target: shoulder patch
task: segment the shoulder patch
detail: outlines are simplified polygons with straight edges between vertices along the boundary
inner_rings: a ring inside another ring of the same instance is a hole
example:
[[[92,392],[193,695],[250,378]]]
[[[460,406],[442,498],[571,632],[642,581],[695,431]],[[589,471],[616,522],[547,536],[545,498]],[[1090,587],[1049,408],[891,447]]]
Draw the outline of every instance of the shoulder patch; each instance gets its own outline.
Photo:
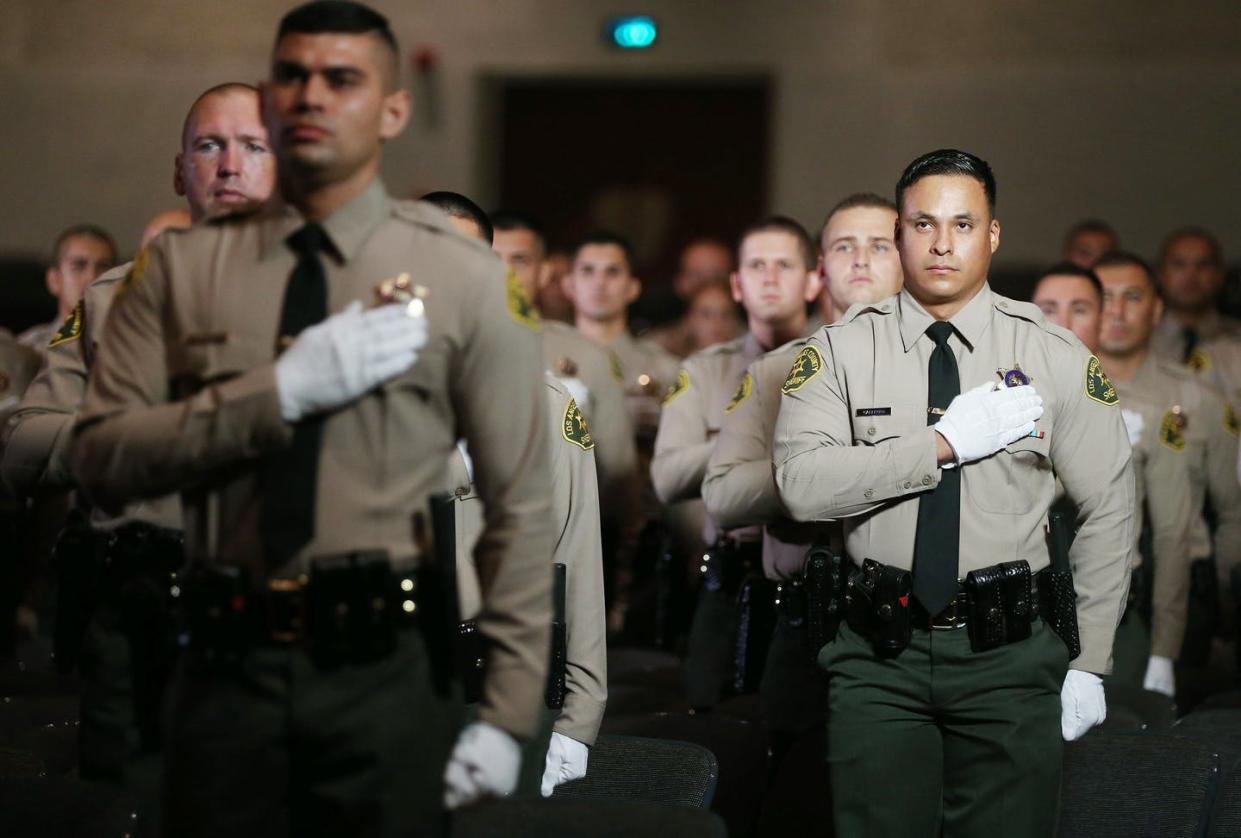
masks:
[[[81,335],[83,324],[83,302],[79,301],[49,342],[48,348],[55,347],[78,339]]]
[[[1232,436],[1237,437],[1241,436],[1241,423],[1231,403],[1225,400],[1224,427]]]
[[[1211,365],[1211,360],[1209,354],[1201,348],[1195,348],[1186,360],[1185,365],[1191,370],[1196,373],[1201,373],[1210,369]]]
[[[609,367],[611,375],[617,383],[624,384],[624,377],[620,362],[615,352],[608,351],[609,361]]]
[[[818,374],[823,364],[822,357],[815,346],[808,345],[803,347],[797,356],[781,388],[782,393],[787,395],[797,391]]]
[[[726,415],[730,414],[751,395],[753,384],[751,373],[747,371],[742,378],[737,390],[725,410]]]
[[[117,288],[116,295],[118,297],[126,293],[142,279],[146,271],[149,257],[147,249],[143,247],[135,257],[128,271]]]
[[[1177,452],[1183,451],[1186,445],[1186,439],[1184,433],[1187,423],[1185,417],[1179,410],[1167,410],[1162,419],[1158,436],[1160,442],[1164,447]]]
[[[1105,405],[1118,405],[1119,399],[1115,389],[1103,370],[1101,363],[1097,357],[1091,355],[1086,365],[1084,390],[1086,395],[1091,399]]]
[[[518,323],[527,327],[536,332],[541,331],[541,324],[536,310],[527,296],[524,288],[514,272],[510,270],[506,277],[507,305],[511,317]]]
[[[570,398],[565,411],[562,422],[562,436],[568,442],[578,446],[584,450],[591,450],[594,446],[594,442],[586,421],[577,404],[575,399]]]
[[[675,381],[668,389],[666,394],[663,399],[663,405],[667,405],[689,388],[690,382],[688,371],[683,368],[678,371]]]

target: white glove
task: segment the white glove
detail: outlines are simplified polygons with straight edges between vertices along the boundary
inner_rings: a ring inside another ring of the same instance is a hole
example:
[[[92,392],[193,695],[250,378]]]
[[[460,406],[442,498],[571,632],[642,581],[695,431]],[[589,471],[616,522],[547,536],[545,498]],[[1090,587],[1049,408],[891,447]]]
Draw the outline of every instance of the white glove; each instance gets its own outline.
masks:
[[[1078,739],[1094,726],[1103,722],[1106,717],[1106,707],[1104,691],[1101,679],[1096,675],[1081,670],[1069,669],[1063,684],[1061,696],[1062,704],[1062,736],[1065,741],[1072,741]]]
[[[990,456],[1009,444],[1030,434],[1035,428],[1035,421],[1043,415],[1042,399],[1031,385],[997,389],[994,383],[988,382],[971,389],[955,397],[940,420],[933,426],[951,446],[960,465]]]
[[[1144,428],[1144,420],[1141,414],[1136,411],[1125,408],[1121,408],[1121,413],[1131,447],[1136,447],[1140,441],[1142,432]]]
[[[292,423],[308,415],[332,409],[355,399],[381,383],[411,367],[429,337],[425,317],[409,317],[404,305],[394,304],[363,310],[361,302],[355,301],[342,311],[303,331],[275,363],[275,375],[282,416]]]
[[[550,797],[555,787],[565,782],[586,776],[589,749],[585,744],[557,732],[553,732],[547,753],[541,787],[542,797]]]
[[[447,764],[444,775],[445,792],[444,803],[449,810],[472,804],[486,797],[500,797],[510,795],[516,787],[521,760],[520,746],[512,736],[495,726],[479,721],[470,724],[462,731]]]
[[[1175,697],[1175,678],[1172,658],[1152,655],[1149,659],[1143,682],[1144,689],[1160,693],[1170,697]]]

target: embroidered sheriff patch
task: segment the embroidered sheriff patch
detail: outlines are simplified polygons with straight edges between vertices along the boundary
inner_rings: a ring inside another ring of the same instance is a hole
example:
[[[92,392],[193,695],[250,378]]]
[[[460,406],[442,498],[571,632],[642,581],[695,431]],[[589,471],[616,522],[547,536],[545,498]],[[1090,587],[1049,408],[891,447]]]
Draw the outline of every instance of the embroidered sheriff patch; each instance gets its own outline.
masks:
[[[568,403],[563,419],[562,428],[562,435],[565,440],[578,446],[584,450],[591,450],[594,446],[593,438],[589,430],[586,420],[577,405],[575,400],[571,398]]]
[[[537,313],[527,295],[524,288],[514,272],[510,270],[506,278],[507,298],[507,304],[510,315],[517,323],[524,325],[536,332],[541,331],[541,324]]]
[[[1187,367],[1196,373],[1201,373],[1210,369],[1211,365],[1210,355],[1201,349],[1196,347],[1185,362]]]
[[[1187,423],[1184,414],[1174,409],[1165,413],[1161,422],[1159,437],[1161,444],[1173,451],[1183,451],[1186,445],[1186,441],[1184,433]]]
[[[1099,359],[1092,355],[1088,361],[1085,374],[1085,393],[1090,399],[1105,405],[1115,405],[1120,402],[1115,389],[1103,370]]]
[[[752,375],[747,371],[744,375],[738,387],[726,409],[725,414],[730,414],[751,395],[752,389]]]
[[[1241,424],[1235,411],[1230,402],[1225,402],[1224,426],[1227,431],[1235,437],[1241,436]]]
[[[675,381],[669,388],[663,400],[663,404],[667,405],[682,393],[686,391],[690,384],[689,374],[685,369],[679,370]]]
[[[822,358],[818,350],[814,346],[806,345],[798,354],[781,388],[782,392],[786,395],[796,392],[817,375],[823,366]]]
[[[83,302],[79,301],[49,342],[48,348],[52,348],[78,339],[81,334],[83,323]]]

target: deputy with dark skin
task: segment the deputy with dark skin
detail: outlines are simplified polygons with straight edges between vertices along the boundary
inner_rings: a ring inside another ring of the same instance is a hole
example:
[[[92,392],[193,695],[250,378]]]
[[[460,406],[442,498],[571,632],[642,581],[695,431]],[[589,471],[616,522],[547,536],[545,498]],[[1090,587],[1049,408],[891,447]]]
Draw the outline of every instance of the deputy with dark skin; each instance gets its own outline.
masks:
[[[990,168],[976,156],[943,149],[911,162],[897,185],[897,241],[906,280],[903,292],[878,304],[854,307],[844,319],[809,339],[785,381],[773,452],[777,488],[792,517],[803,522],[843,518],[846,551],[855,566],[867,559],[897,569],[913,569],[912,636],[900,652],[878,654],[863,624],[844,623],[818,659],[829,674],[829,761],[836,832],[843,835],[1053,835],[1064,739],[1077,738],[1105,716],[1101,675],[1110,669],[1112,640],[1125,601],[1133,540],[1134,488],[1128,444],[1115,394],[1097,362],[1073,335],[1047,323],[1035,306],[997,296],[987,285],[988,266],[1001,238]],[[1070,671],[1066,645],[1039,620],[1025,639],[975,653],[959,621],[922,604],[924,580],[955,565],[957,584],[972,569],[1023,559],[1034,574],[1049,566],[1046,526],[1055,486],[1054,468],[1080,509],[1072,556],[1082,651]],[[959,492],[953,516],[920,523],[919,508],[945,480]],[[946,365],[959,376],[959,396],[936,396],[931,372]],[[1030,384],[1004,387],[1000,375],[1019,368]],[[915,563],[918,532],[924,527],[937,533]],[[943,520],[955,521],[960,533],[945,530]],[[949,469],[960,469],[960,482],[946,478]]]
[[[431,495],[447,483],[447,461],[459,437],[468,441],[487,518],[476,552],[482,591],[479,629],[491,642],[480,720],[456,735],[457,700],[435,688],[422,630],[400,630],[395,650],[375,661],[321,670],[303,645],[253,645],[239,667],[222,671],[191,653],[181,666],[171,700],[166,829],[176,835],[271,832],[287,814],[292,834],[391,835],[444,832],[443,809],[510,792],[517,774],[518,741],[533,732],[546,676],[550,615],[548,446],[545,399],[530,386],[541,370],[538,336],[506,302],[503,267],[483,245],[456,235],[438,209],[390,199],[377,177],[383,144],[401,134],[409,118],[410,97],[398,84],[397,46],[383,17],[355,2],[316,2],[292,10],[281,23],[264,92],[268,130],[277,154],[283,205],[259,219],[212,224],[156,240],[113,308],[70,455],[86,491],[110,507],[144,495],[182,491],[189,560],[244,569],[255,592],[296,587],[318,558],[365,549],[386,551],[394,573],[407,575],[430,559],[418,534]],[[265,509],[302,486],[264,486],[263,476],[295,452],[309,417],[321,424],[308,539],[286,554],[274,552]],[[326,283],[327,318],[281,341],[282,299],[317,260]],[[405,275],[421,305],[386,303],[367,309],[379,286]]]

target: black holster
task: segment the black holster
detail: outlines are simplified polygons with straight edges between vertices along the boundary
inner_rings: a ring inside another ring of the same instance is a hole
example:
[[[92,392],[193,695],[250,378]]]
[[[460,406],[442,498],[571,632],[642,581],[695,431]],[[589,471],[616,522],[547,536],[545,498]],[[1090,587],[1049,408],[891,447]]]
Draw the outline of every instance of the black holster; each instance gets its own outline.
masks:
[[[545,695],[545,704],[549,709],[556,710],[563,708],[566,695],[567,639],[566,605],[567,569],[563,563],[557,563],[552,566],[554,570],[553,591],[553,614],[550,656]]]
[[[1067,646],[1070,662],[1081,654],[1080,638],[1076,609],[1077,597],[1073,581],[1069,556],[1069,550],[1074,534],[1065,513],[1055,510],[1049,516],[1049,530],[1051,567],[1040,575],[1039,594],[1039,607],[1042,618]]]
[[[722,537],[705,552],[701,568],[703,590],[707,592],[722,592],[731,596],[739,593],[743,582],[752,571],[761,570],[761,544],[740,544]]]
[[[757,689],[764,669],[772,632],[775,625],[775,583],[758,574],[751,573],[742,581],[737,599],[738,616],[734,663],[733,687],[740,695]]]
[[[812,658],[816,658],[822,647],[834,639],[844,614],[844,597],[850,569],[844,556],[832,550],[828,545],[816,544],[808,554],[804,570],[808,650]]]
[[[1031,572],[1028,562],[1023,560],[1002,563],[972,571],[966,576],[965,590],[968,613],[967,627],[972,650],[980,652],[1025,639],[1031,635],[1031,621],[1038,610],[1032,594]]]
[[[876,652],[882,655],[896,655],[909,644],[912,633],[911,603],[912,597],[912,574],[908,571],[880,564],[870,559],[865,559],[861,571],[853,573],[846,584],[845,603],[845,615],[851,627],[870,640]]]
[[[367,663],[384,658],[395,651],[398,614],[393,613],[397,601],[391,564],[386,551],[361,551],[345,554],[319,557],[312,560],[310,578],[306,599],[309,647],[312,657],[321,668],[327,669],[349,664]],[[415,609],[418,601],[426,599],[413,590]]]

